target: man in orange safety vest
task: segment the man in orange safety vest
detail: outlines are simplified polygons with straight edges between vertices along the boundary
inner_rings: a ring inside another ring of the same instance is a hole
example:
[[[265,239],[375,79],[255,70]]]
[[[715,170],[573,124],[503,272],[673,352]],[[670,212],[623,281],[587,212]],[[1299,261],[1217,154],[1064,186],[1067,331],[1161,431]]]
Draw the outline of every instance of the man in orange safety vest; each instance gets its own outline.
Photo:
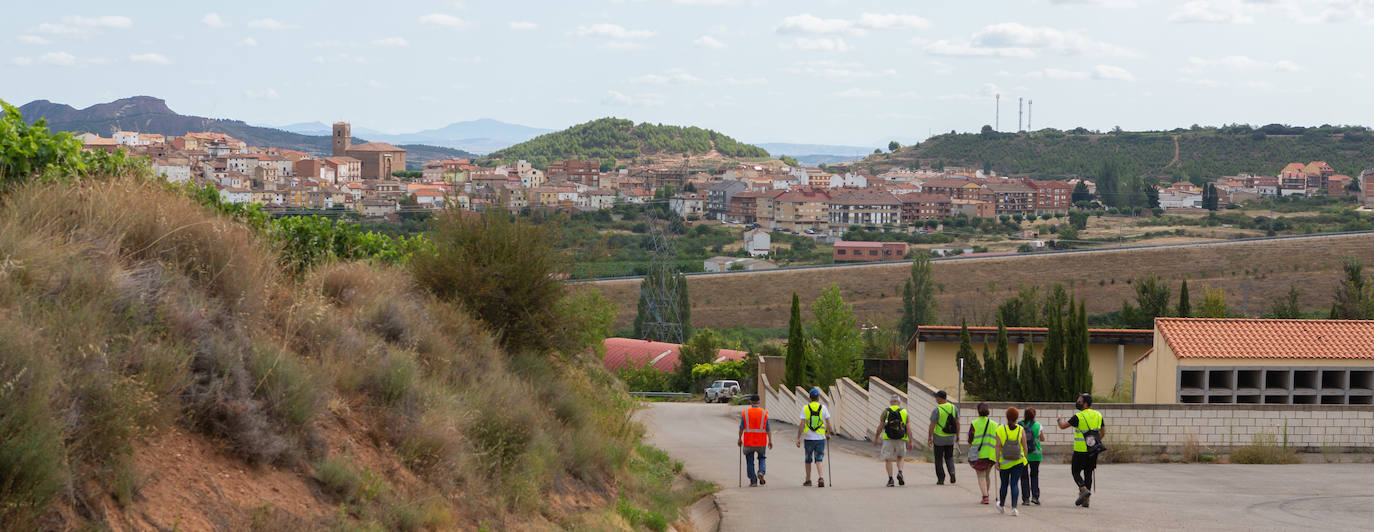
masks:
[[[755,487],[766,484],[765,476],[766,470],[766,449],[771,449],[773,445],[771,438],[769,419],[767,411],[759,406],[759,396],[755,394],[750,396],[750,405],[742,414],[737,445],[742,448],[747,475],[750,480],[750,487]],[[757,455],[757,474],[755,467],[755,455]]]

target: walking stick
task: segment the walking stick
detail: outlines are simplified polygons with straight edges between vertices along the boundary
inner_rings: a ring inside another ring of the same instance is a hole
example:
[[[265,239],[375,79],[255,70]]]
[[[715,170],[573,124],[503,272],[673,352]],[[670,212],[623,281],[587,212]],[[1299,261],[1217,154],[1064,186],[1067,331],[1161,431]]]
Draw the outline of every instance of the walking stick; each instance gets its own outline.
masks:
[[[833,456],[830,452],[828,448],[829,438],[830,440],[828,433],[825,442],[825,454],[829,456],[830,459],[826,462],[827,474],[831,474],[831,481],[830,486],[833,487]]]
[[[738,480],[737,483],[737,487],[742,487],[743,461],[743,455],[742,444],[739,448],[739,467],[737,471],[737,476]]]

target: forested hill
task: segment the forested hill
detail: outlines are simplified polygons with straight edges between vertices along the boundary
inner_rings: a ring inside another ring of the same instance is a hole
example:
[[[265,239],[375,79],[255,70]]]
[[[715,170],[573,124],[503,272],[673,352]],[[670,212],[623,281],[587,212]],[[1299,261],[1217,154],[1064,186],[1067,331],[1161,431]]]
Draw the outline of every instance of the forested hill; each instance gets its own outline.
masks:
[[[51,131],[89,132],[108,137],[116,131],[124,130],[172,136],[179,136],[191,132],[213,132],[226,134],[254,146],[267,146],[296,150],[318,155],[330,154],[332,141],[329,135],[320,136],[299,134],[278,129],[253,126],[239,120],[215,119],[189,115],[181,115],[170,109],[162,99],[148,96],[135,96],[79,109],[63,104],[42,100],[30,102],[18,108],[29,123],[45,118]],[[475,157],[471,153],[451,148],[413,144],[402,144],[407,151],[407,166],[417,170],[424,161],[443,158]],[[361,143],[367,140],[355,137],[353,142]]]
[[[565,130],[543,135],[530,140],[492,153],[489,159],[517,160],[522,159],[539,168],[546,168],[549,162],[567,159],[592,159],[610,163],[629,161],[644,156],[675,155],[704,155],[714,150],[727,157],[746,158],[769,157],[767,150],[743,143],[716,131],[694,127],[669,126],[644,123],[636,124],[628,119],[604,118],[573,126]]]
[[[1289,162],[1326,161],[1340,174],[1354,175],[1374,165],[1374,137],[1366,128],[1327,126],[1308,128],[1272,124],[1258,128],[1244,125],[1168,131],[1095,133],[1080,128],[1072,131],[1044,130],[1019,134],[993,132],[987,127],[979,134],[943,134],[890,154],[876,154],[854,164],[860,170],[877,173],[893,168],[907,168],[914,165],[957,166],[994,170],[1002,174],[1028,174],[1036,177],[1093,176],[1104,163],[1112,162],[1125,174],[1171,180],[1193,179],[1198,180],[1242,173],[1276,175]]]

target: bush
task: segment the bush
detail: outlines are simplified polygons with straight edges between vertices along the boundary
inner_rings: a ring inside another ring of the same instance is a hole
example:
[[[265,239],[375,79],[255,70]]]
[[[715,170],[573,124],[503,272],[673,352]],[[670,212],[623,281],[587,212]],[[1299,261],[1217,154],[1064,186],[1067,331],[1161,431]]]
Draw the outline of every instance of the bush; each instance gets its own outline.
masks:
[[[1302,462],[1295,449],[1284,445],[1278,445],[1276,435],[1270,432],[1262,432],[1253,435],[1251,444],[1233,449],[1229,456],[1229,462],[1240,464],[1294,464]]]

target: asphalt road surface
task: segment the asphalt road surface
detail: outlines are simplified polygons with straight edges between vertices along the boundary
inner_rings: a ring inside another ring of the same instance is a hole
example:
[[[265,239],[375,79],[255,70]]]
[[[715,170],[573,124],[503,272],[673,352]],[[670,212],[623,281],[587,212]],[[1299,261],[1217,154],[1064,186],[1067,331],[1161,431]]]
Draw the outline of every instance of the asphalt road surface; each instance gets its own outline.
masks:
[[[987,526],[1013,526],[1017,529],[1069,531],[1186,529],[1195,530],[1374,530],[1374,464],[1247,465],[1159,464],[1102,465],[1098,470],[1098,485],[1089,510],[1073,506],[1076,491],[1067,465],[1048,459],[1041,469],[1042,506],[1023,508],[1019,517],[998,514],[992,505],[982,506],[975,476],[966,463],[956,463],[958,484],[937,486],[932,463],[906,462],[906,487],[887,488],[884,467],[871,443],[832,439],[827,488],[801,487],[804,476],[802,451],[794,446],[796,426],[773,421],[775,448],[768,454],[768,486],[736,488],[739,462],[736,440],[741,407],[691,403],[652,403],[635,415],[647,428],[647,441],[684,463],[687,474],[719,484],[718,499],[724,531],[789,530],[844,531],[946,527],[950,530],[988,530]]]

